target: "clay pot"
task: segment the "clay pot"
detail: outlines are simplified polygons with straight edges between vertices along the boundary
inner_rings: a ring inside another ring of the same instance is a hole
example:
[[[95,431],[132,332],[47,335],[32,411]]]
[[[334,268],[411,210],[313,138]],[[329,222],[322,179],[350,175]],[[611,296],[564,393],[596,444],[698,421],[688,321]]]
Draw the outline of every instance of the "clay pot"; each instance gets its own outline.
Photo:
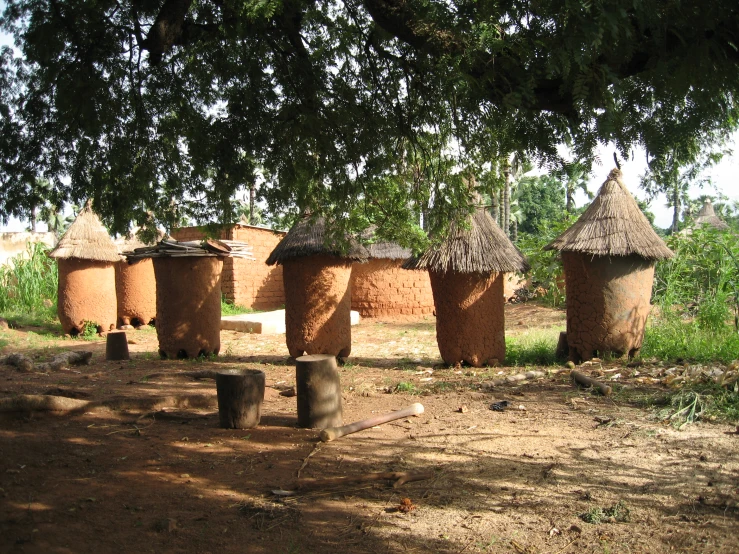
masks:
[[[115,271],[113,262],[101,262],[72,258],[70,259],[58,259],[58,297],[57,312],[64,332],[74,335],[82,333],[85,322],[92,322],[97,326],[100,333],[115,328],[116,313]]]
[[[168,358],[188,358],[219,353],[220,346],[221,293],[220,279],[223,262],[220,257],[163,257],[153,259],[154,270],[156,278],[156,325],[160,356]]]
[[[576,362],[610,354],[616,356],[635,355],[641,347],[647,318],[651,309],[650,301],[654,274],[654,263],[637,256],[596,256],[567,252],[563,252],[562,256],[565,274],[567,318],[567,339],[570,359]]]
[[[328,255],[316,255],[286,261],[283,265],[283,281],[285,293],[286,342],[290,356],[296,358],[305,354],[328,354],[340,357],[348,357],[351,351],[351,294],[350,279],[352,266],[350,262]]]
[[[448,364],[467,363],[475,367],[502,363],[505,357],[505,331],[503,285],[504,274],[498,273],[493,274],[442,272],[429,271],[436,312],[437,341],[442,359]]]
[[[116,289],[117,297],[117,319],[118,325],[131,325],[135,327],[148,324],[156,317],[156,282],[152,259],[145,258],[129,263],[124,260],[115,264]]]

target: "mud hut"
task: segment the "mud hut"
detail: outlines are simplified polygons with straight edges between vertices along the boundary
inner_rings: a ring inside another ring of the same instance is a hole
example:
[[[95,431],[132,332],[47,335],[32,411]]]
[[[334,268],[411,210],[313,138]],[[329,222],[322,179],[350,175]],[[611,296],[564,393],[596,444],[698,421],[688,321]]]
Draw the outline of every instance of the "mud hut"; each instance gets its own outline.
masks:
[[[120,260],[117,247],[88,203],[81,211],[49,256],[57,260],[58,270],[58,295],[57,312],[64,332],[74,335],[82,333],[87,325],[94,324],[99,332],[108,331],[115,328],[117,310],[114,264]]]
[[[247,245],[230,241],[218,241],[210,239],[204,241],[180,242],[165,238],[155,246],[139,248],[125,254],[130,263],[147,258],[152,258],[156,284],[156,327],[159,346],[159,353],[162,358],[175,358],[179,359],[218,354],[220,349],[221,291],[221,273],[224,257],[237,255],[253,259]]]
[[[117,326],[130,326],[136,327],[152,323],[156,316],[156,282],[152,258],[132,259],[130,262],[122,255],[120,260],[115,264],[115,272],[117,303]],[[145,243],[135,238],[115,241],[121,253],[148,246]]]
[[[703,225],[708,225],[716,229],[721,231],[729,229],[728,225],[716,215],[710,199],[706,199],[703,205],[694,219],[694,226],[699,227]]]
[[[286,342],[290,356],[296,358],[305,354],[331,354],[345,359],[351,353],[351,282],[352,262],[367,260],[367,249],[351,240],[348,251],[344,252],[338,246],[326,242],[325,219],[305,216],[288,233],[272,252],[266,261],[268,265],[279,264],[283,266],[283,282],[285,297]]]
[[[634,356],[641,348],[646,321],[649,314],[655,261],[672,257],[672,253],[654,230],[621,180],[621,170],[613,169],[593,202],[576,223],[546,247],[561,252],[565,273],[567,324],[566,336],[570,359],[577,362],[606,354]]]
[[[417,258],[410,259],[402,266],[407,269],[428,269],[436,312],[437,341],[442,359],[448,364],[467,363],[475,367],[502,362],[505,357],[504,285],[505,273],[527,271],[529,267],[524,257],[498,226],[486,210],[479,208],[470,217],[467,225],[453,224],[446,239]]]
[[[433,297],[428,273],[402,269],[402,263],[412,255],[411,250],[390,242],[377,242],[366,246],[368,253],[368,263],[353,264],[351,279],[351,309],[357,311],[363,317],[375,318],[380,317],[431,314],[434,309]]]

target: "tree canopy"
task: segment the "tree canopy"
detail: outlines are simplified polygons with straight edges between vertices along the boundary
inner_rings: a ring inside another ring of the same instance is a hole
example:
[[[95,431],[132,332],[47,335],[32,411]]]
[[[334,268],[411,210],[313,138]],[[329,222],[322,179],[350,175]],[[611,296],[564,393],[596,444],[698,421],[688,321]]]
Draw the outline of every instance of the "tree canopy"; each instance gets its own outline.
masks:
[[[8,0],[0,27],[14,37],[18,51],[6,47],[0,54],[0,217],[25,216],[38,178],[52,183],[46,195],[51,204],[92,200],[95,208],[114,231],[125,231],[132,220],[142,224],[176,220],[184,214],[198,221],[235,219],[234,194],[261,179],[257,194],[274,209],[322,211],[340,223],[362,225],[372,218],[380,236],[416,225],[419,205],[441,215],[469,203],[470,183],[458,174],[520,151],[537,161],[555,163],[558,143],[569,144],[579,160],[591,157],[598,141],[614,141],[623,154],[639,143],[655,158],[672,147],[735,127],[739,85],[739,12],[735,0],[564,0]],[[398,179],[415,166],[417,179]]]

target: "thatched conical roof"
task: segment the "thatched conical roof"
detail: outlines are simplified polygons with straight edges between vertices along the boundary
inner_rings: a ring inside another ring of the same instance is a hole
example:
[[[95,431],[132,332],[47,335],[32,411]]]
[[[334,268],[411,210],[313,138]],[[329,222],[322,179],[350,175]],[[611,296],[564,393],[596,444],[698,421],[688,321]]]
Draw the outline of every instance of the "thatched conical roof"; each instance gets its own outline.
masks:
[[[316,255],[330,255],[339,258],[352,261],[366,261],[369,256],[367,249],[351,238],[349,244],[349,249],[346,253],[337,245],[326,244],[325,218],[319,218],[313,219],[309,216],[305,216],[297,222],[275,248],[266,261],[267,265],[280,264],[293,259]]]
[[[81,211],[62,237],[56,247],[49,253],[49,257],[60,259],[72,259],[70,258],[107,262],[117,262],[120,258],[117,247],[97,216],[92,210],[89,202]]]
[[[570,228],[548,245],[544,249],[604,256],[621,256],[636,255],[649,260],[657,260],[671,258],[673,253],[655,232],[644,214],[621,180],[622,174],[620,170],[614,168],[600,189],[596,197],[588,208]]]
[[[469,217],[469,228],[453,223],[448,236],[443,242],[431,248],[418,257],[409,259],[402,266],[406,269],[427,269],[439,272],[474,273],[513,272],[523,272],[529,270],[529,265],[523,255],[512,243],[486,210],[479,208]]]
[[[706,199],[702,207],[694,219],[694,223],[696,226],[705,225],[709,225],[718,230],[724,230],[729,229],[729,226],[716,215],[710,199]]]

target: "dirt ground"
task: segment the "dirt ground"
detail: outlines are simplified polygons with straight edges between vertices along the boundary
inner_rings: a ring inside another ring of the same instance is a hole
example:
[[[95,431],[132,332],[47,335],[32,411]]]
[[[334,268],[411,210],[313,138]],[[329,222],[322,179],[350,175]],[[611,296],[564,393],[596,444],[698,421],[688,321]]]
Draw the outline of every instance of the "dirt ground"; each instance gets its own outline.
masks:
[[[480,370],[440,367],[432,316],[391,321],[364,321],[353,329],[352,358],[341,370],[345,423],[422,402],[426,413],[325,443],[317,442],[317,431],[296,428],[296,399],[279,394],[294,384],[295,369],[288,361],[284,337],[222,332],[222,356],[204,361],[160,361],[154,329],[129,333],[131,361],[105,362],[105,340],[77,341],[30,329],[0,331],[5,353],[23,351],[42,362],[61,350],[93,350],[92,364],[62,371],[23,373],[10,366],[0,366],[0,400],[18,394],[52,394],[91,400],[120,399],[117,410],[93,410],[73,415],[7,414],[0,420],[0,553],[163,552],[167,553],[448,552],[579,553],[737,552],[739,505],[739,437],[732,425],[700,423],[679,431],[654,417],[655,411],[624,400],[652,390],[638,379],[638,369],[614,364],[587,364],[580,369],[605,379],[619,375],[620,391],[608,399],[573,387],[566,373],[543,367],[544,377],[499,384],[503,377],[536,369],[507,366]],[[247,430],[219,429],[213,380],[191,378],[187,373],[236,367],[264,369],[268,381],[260,426]],[[430,478],[393,488],[388,482],[376,482],[300,491],[292,496],[276,496],[272,490],[293,490],[297,478],[324,478],[390,471],[431,472]],[[535,331],[555,334],[564,327],[564,313],[527,304],[507,306],[508,337]],[[155,397],[184,398],[194,394],[206,395],[205,407],[133,410],[125,402]],[[588,524],[580,515],[620,506],[612,519]],[[491,404],[508,400],[505,411],[492,411]]]

